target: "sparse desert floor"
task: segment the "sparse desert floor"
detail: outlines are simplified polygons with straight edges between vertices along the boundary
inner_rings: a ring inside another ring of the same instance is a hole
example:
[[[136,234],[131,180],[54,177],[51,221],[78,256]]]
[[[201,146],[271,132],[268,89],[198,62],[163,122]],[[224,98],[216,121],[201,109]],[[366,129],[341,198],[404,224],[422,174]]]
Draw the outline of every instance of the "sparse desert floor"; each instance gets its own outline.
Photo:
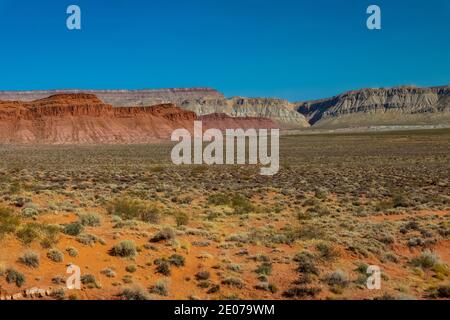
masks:
[[[0,147],[0,295],[4,298],[31,288],[53,289],[52,295],[43,299],[349,299],[438,299],[450,297],[450,130],[426,130],[414,132],[397,132],[298,136],[281,138],[281,168],[278,176],[260,177],[258,168],[251,166],[174,166],[170,164],[171,144],[132,146],[38,147]],[[67,264],[80,266],[83,284],[81,290],[64,290]],[[381,290],[367,290],[367,265],[379,265],[382,271]]]

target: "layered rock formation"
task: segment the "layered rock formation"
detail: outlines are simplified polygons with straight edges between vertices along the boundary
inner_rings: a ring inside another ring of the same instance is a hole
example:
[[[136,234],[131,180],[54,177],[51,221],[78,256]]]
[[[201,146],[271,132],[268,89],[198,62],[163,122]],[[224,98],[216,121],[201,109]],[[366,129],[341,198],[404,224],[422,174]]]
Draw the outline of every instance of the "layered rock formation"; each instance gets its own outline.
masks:
[[[69,90],[47,91],[0,91],[0,100],[10,100],[30,102],[39,99],[44,99],[54,94],[83,93],[96,95],[103,103],[117,107],[153,106],[163,104],[175,104],[183,109],[192,111],[201,116],[211,114],[225,114],[232,117],[241,117],[268,118],[277,126],[283,129],[316,128],[332,128],[403,125],[450,125],[450,86],[427,88],[405,87],[374,89],[365,89],[347,92],[337,96],[320,100],[292,103],[281,99],[236,97],[228,99],[216,90],[205,88],[181,89],[146,90]],[[233,122],[228,118],[228,125]],[[221,127],[216,119],[216,125]]]
[[[173,130],[179,127],[191,127],[196,117],[195,113],[180,109],[173,105],[169,104],[150,107],[122,108],[115,108],[111,105],[105,104],[93,95],[87,94],[72,94],[68,95],[57,95],[31,102],[0,102],[0,142],[8,144],[82,144],[105,143],[140,143],[153,142],[169,138]]]
[[[84,93],[94,94],[105,103],[117,106],[149,106],[167,103],[172,103],[185,109],[193,111],[198,115],[205,115],[215,113],[224,113],[233,117],[251,117],[270,118],[280,126],[284,128],[302,128],[310,126],[304,116],[294,110],[288,101],[279,99],[259,98],[237,98],[226,99],[223,94],[215,90],[207,88],[193,88],[191,89],[172,89],[150,90],[62,90],[40,91],[0,91],[0,100],[27,101],[42,99],[55,94]]]
[[[30,102],[8,101],[0,101],[0,144],[124,144],[149,143],[164,140],[169,140],[174,129],[185,128],[192,132],[195,120],[199,120],[194,112],[182,109],[172,104],[163,104],[147,107],[116,107],[104,103],[93,94],[80,93],[76,94],[59,94]],[[211,115],[202,119],[204,129],[213,128],[223,129],[230,128],[272,128],[276,125],[269,119],[253,118],[233,118],[222,115]]]
[[[409,125],[450,124],[450,86],[443,87],[422,88],[412,87],[399,87],[384,89],[365,89],[349,92],[327,99],[297,103],[295,108],[305,116],[313,127],[335,128],[340,127],[354,127],[388,125]]]
[[[215,113],[224,113],[233,117],[256,117],[269,118],[282,128],[304,128],[309,127],[309,124],[304,116],[294,110],[292,106],[287,100],[268,98],[251,98],[236,97],[229,99],[204,99],[186,100],[181,103],[180,107],[193,111],[199,115]]]

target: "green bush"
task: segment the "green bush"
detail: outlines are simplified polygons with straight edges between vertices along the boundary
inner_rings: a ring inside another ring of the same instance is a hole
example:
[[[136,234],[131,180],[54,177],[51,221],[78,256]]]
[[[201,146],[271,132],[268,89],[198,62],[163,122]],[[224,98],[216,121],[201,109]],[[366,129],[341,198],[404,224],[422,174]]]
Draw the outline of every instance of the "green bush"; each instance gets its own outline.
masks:
[[[137,250],[136,246],[134,242],[130,240],[125,240],[117,244],[112,248],[110,253],[114,256],[127,257],[132,257],[136,256],[137,252]]]

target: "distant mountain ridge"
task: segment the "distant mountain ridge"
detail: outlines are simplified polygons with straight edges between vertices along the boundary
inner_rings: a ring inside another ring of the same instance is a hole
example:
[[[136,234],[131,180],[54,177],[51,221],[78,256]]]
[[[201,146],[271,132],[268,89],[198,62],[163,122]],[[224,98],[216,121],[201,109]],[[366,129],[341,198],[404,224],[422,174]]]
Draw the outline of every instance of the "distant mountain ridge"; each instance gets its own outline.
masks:
[[[287,100],[264,98],[240,98],[240,97],[228,99],[219,91],[209,88],[175,88],[173,89],[137,90],[59,90],[37,91],[0,91],[0,101],[31,101],[45,98],[52,95],[59,94],[84,93],[93,94],[107,104],[124,107],[127,106],[149,106],[170,103],[194,112],[199,116],[216,113],[224,113],[233,117],[246,117],[269,118],[276,122],[281,127],[288,127],[301,128],[310,127],[304,116],[297,112]]]
[[[349,91],[333,97],[311,101],[295,102],[274,98],[257,98],[237,97],[227,98],[217,90],[209,88],[184,88],[145,90],[60,90],[38,91],[0,91],[0,100],[31,101],[44,98],[56,94],[85,93],[93,94],[107,104],[124,107],[148,106],[164,104],[174,104],[184,109],[195,112],[199,116],[214,114],[226,114],[232,117],[245,117],[268,118],[275,122],[280,128],[287,129],[324,128],[335,128],[401,125],[432,125],[439,124],[450,125],[450,86],[424,88],[409,86],[388,88],[366,89]]]
[[[410,87],[400,87],[373,89],[365,89],[350,91],[337,96],[326,99],[296,103],[294,108],[305,116],[309,123],[315,127],[349,127],[375,125],[450,124],[450,86],[428,88]]]

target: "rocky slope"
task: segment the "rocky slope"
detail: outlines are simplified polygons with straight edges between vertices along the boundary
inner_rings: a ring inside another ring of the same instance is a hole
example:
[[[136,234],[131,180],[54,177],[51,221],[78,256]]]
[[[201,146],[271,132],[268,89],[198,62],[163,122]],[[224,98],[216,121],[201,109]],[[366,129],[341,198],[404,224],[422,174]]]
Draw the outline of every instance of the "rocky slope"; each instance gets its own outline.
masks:
[[[307,118],[311,125],[318,127],[334,128],[341,127],[355,127],[379,125],[405,125],[450,124],[450,86],[444,87],[421,88],[413,87],[400,87],[384,89],[365,89],[349,92],[327,99],[297,103],[295,108]]]
[[[203,120],[203,129],[214,128],[224,129],[229,128],[272,128],[276,126],[270,119],[254,118],[234,118],[224,115],[212,115],[199,119],[194,112],[182,109],[172,104],[163,104],[147,107],[116,107],[104,103],[93,94],[80,93],[76,94],[58,94],[45,98],[28,102],[10,101],[0,101],[0,144],[94,144],[147,143],[170,139],[170,135],[175,129],[184,128],[193,131],[194,120]]]

